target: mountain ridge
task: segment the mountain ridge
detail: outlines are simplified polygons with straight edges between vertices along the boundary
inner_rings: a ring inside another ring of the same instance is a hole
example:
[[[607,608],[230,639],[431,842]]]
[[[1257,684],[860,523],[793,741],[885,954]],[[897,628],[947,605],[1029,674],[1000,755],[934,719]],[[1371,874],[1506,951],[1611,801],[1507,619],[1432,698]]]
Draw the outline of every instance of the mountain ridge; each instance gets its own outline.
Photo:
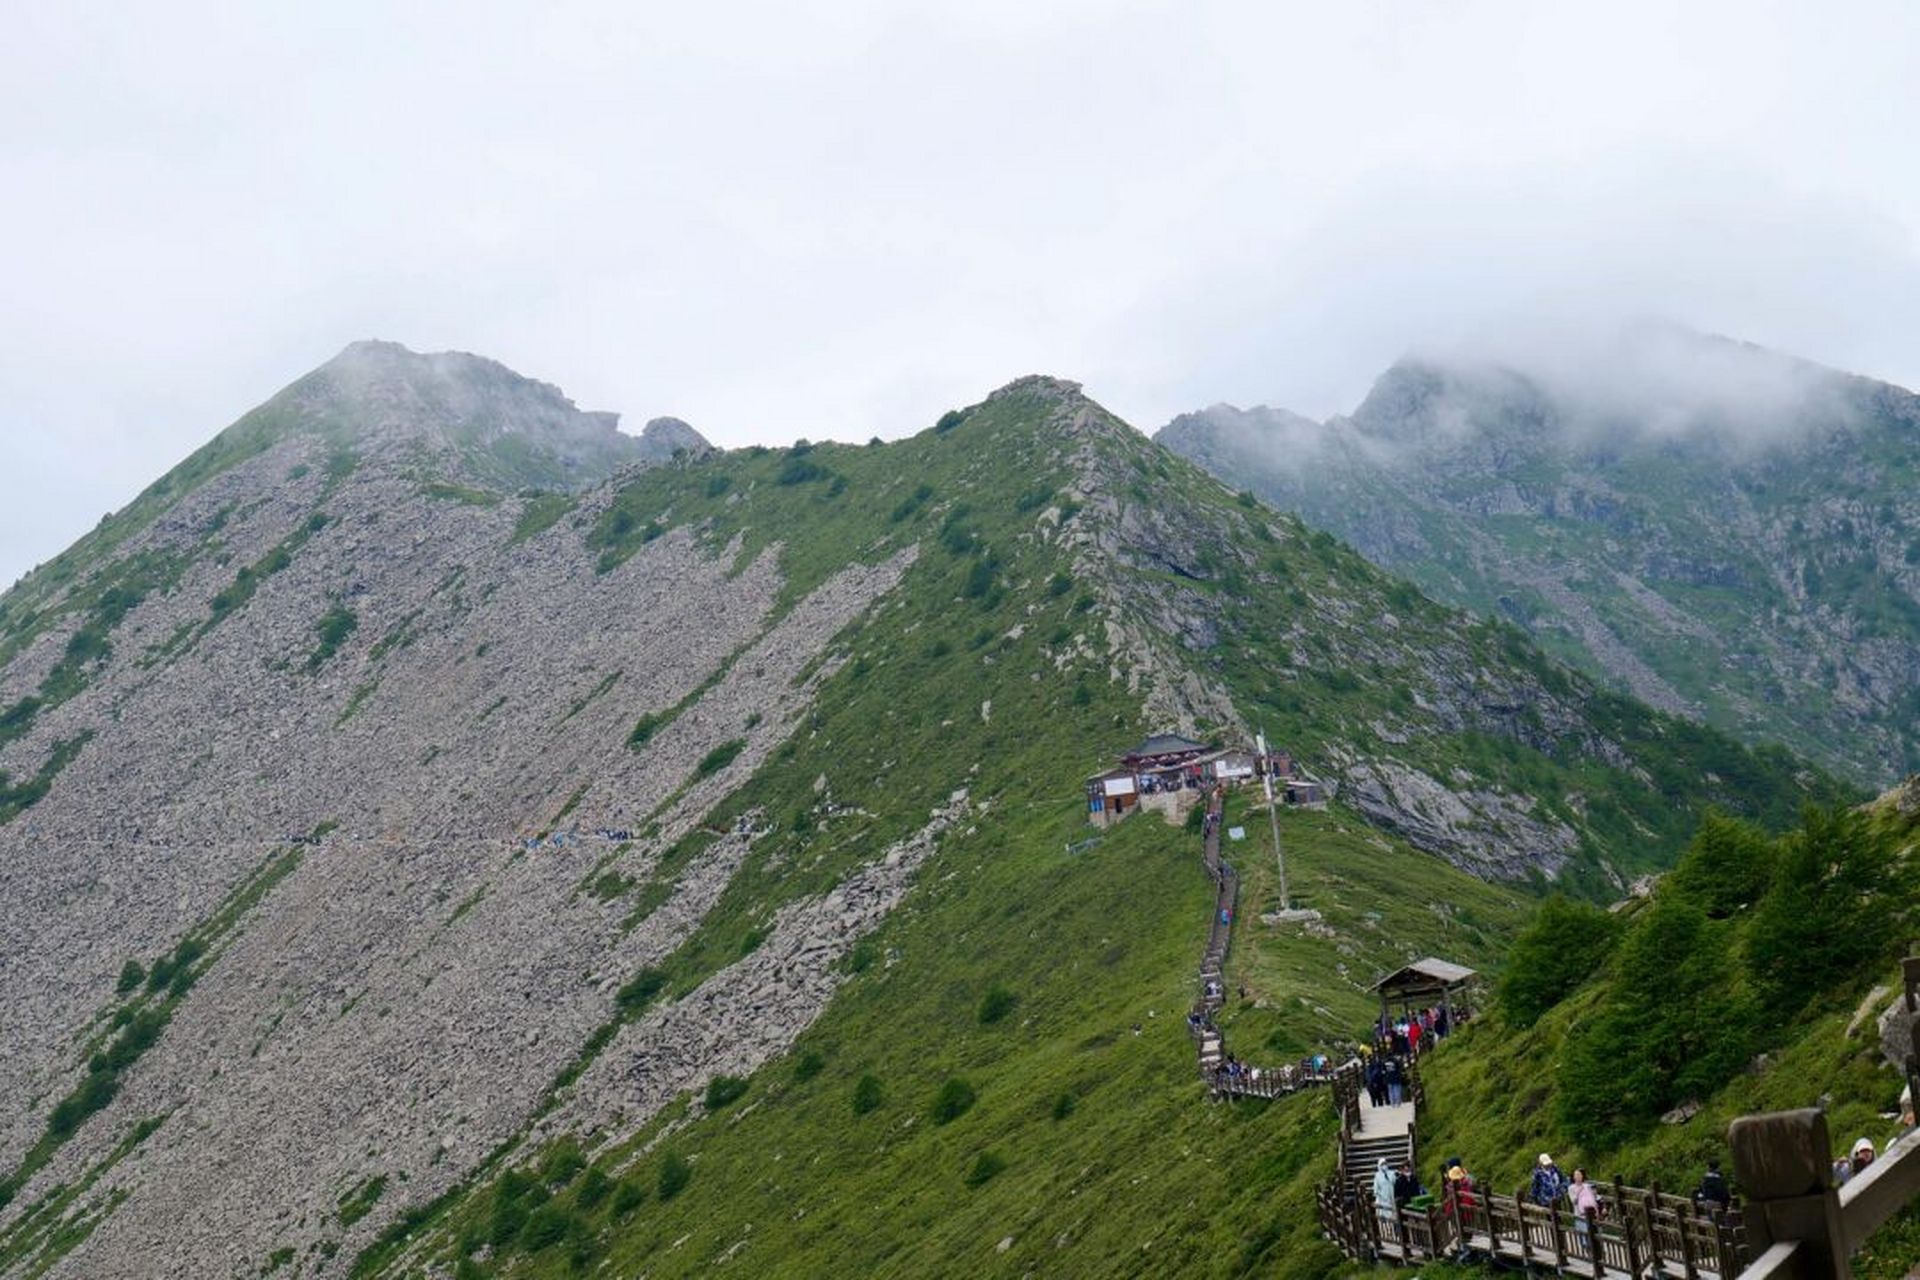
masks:
[[[1059,379],[1029,376],[890,444],[724,450],[617,473],[575,493],[488,486],[461,452],[349,446],[339,431],[282,431],[186,472],[0,600],[0,771],[38,788],[0,811],[0,946],[21,960],[0,974],[0,1094],[22,1102],[0,1117],[0,1274],[185,1276],[276,1268],[311,1276],[480,1266],[453,1227],[548,1159],[610,1179],[798,1120],[774,1103],[805,1053],[821,1055],[804,1114],[833,1127],[834,1162],[781,1173],[847,1240],[794,1239],[795,1257],[884,1260],[891,1231],[842,1199],[876,1169],[925,1211],[952,1202],[950,1143],[1033,1141],[1057,1121],[1029,1091],[1050,1080],[1115,1117],[1072,1141],[1137,1143],[1177,1122],[1193,1066],[1184,1034],[1125,1036],[1144,1008],[1178,1008],[1203,881],[1141,819],[1086,849],[1084,778],[1148,730],[1175,726],[1231,741],[1258,723],[1342,790],[1337,812],[1285,820],[1331,934],[1300,937],[1312,997],[1246,1013],[1280,1052],[1302,1052],[1365,1011],[1359,975],[1410,937],[1490,958],[1517,917],[1517,883],[1551,880],[1597,896],[1670,859],[1711,804],[1775,825],[1843,788],[1783,753],[1756,752],[1596,690],[1506,629],[1436,606],[1323,533],[1236,496]],[[760,1204],[766,1181],[731,1184],[717,1154],[672,1209],[584,1228],[579,1247],[625,1265],[702,1270],[736,1243],[703,1181]],[[978,1124],[920,1125],[912,1098],[964,1073],[980,1091]],[[960,1219],[1028,1204],[1077,1214],[1032,1160]],[[1177,1177],[1103,1180],[1096,1199],[1126,1223]],[[888,1075],[866,1136],[832,1106],[874,1072]],[[1024,1012],[989,1032],[972,1011],[993,982],[1019,986]],[[969,1244],[940,1232],[921,1245],[934,1268],[959,1266]],[[523,1226],[507,1210],[491,1258],[511,1269]],[[1446,910],[1388,900],[1384,883],[1415,884]],[[1036,1266],[1065,1218],[1008,1259]],[[675,1253],[682,1206],[710,1223]],[[727,1111],[727,1078],[767,1103]]]
[[[1709,345],[1708,374],[1693,388],[1680,385],[1690,347],[1661,353],[1646,389],[1629,388],[1633,367],[1620,370],[1621,387],[1590,399],[1514,369],[1408,359],[1384,373],[1354,413],[1311,430],[1281,411],[1216,408],[1174,419],[1157,436],[1164,444],[1341,536],[1440,599],[1521,624],[1553,652],[1645,700],[1759,741],[1784,741],[1877,786],[1915,765],[1909,694],[1920,677],[1920,552],[1908,482],[1920,467],[1920,399],[1903,390],[1736,344]],[[1725,362],[1770,371],[1748,386],[1725,376]]]

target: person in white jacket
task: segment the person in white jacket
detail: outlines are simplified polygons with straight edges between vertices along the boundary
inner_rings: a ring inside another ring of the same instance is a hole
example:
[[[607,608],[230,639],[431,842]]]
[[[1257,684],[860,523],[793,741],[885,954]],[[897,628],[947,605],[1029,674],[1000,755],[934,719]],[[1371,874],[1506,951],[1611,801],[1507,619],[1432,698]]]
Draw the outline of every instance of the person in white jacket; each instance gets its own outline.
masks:
[[[1372,1186],[1376,1209],[1380,1221],[1383,1238],[1397,1239],[1394,1229],[1397,1222],[1395,1195],[1395,1177],[1387,1159],[1379,1159]]]

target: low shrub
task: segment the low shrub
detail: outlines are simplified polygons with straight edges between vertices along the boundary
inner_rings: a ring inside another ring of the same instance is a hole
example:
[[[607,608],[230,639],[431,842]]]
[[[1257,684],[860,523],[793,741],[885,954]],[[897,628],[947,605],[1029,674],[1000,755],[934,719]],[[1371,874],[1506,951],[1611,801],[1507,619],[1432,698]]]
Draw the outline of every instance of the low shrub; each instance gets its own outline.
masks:
[[[1018,1002],[1018,997],[1009,989],[996,984],[983,997],[978,1009],[978,1019],[982,1025],[990,1025],[999,1022],[1012,1012]]]
[[[616,1006],[629,1015],[636,1013],[653,1000],[667,985],[667,976],[658,969],[644,969],[620,988],[615,997]]]
[[[734,739],[723,743],[706,754],[697,765],[695,772],[696,778],[705,778],[725,768],[744,751],[747,744],[744,739]]]
[[[743,1078],[721,1075],[710,1080],[705,1091],[704,1104],[707,1110],[714,1111],[724,1108],[745,1095],[749,1088],[749,1082]]]
[[[669,1152],[664,1157],[658,1171],[657,1194],[662,1201],[670,1200],[684,1190],[691,1180],[693,1170],[685,1158],[674,1152]]]
[[[991,1151],[982,1151],[964,1176],[965,1185],[971,1188],[976,1188],[983,1185],[1005,1169],[1006,1161],[996,1153]]]
[[[610,1210],[615,1216],[623,1219],[631,1215],[645,1200],[645,1189],[632,1179],[622,1179],[615,1186],[610,1203]]]
[[[934,1124],[943,1125],[950,1123],[966,1113],[976,1103],[977,1095],[971,1084],[961,1077],[950,1077],[935,1096],[929,1114]]]

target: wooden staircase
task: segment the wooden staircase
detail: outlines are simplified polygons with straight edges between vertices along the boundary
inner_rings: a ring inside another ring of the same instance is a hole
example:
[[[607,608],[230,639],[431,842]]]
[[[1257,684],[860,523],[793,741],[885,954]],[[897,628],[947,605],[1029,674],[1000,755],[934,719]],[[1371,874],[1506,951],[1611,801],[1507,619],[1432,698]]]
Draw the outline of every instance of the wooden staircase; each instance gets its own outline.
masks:
[[[1390,1167],[1397,1170],[1402,1162],[1412,1163],[1414,1156],[1412,1132],[1404,1131],[1396,1134],[1386,1133],[1371,1137],[1355,1136],[1345,1148],[1346,1177],[1357,1191],[1370,1192],[1373,1178],[1379,1160],[1386,1159]]]

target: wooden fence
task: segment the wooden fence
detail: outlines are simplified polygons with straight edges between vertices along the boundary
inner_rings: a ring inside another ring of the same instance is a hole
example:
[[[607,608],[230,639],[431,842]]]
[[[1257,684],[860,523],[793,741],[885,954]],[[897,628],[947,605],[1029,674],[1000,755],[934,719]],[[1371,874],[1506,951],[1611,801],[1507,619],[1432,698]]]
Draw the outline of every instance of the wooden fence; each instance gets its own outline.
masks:
[[[1741,1208],[1716,1211],[1658,1191],[1611,1184],[1602,1191],[1602,1217],[1593,1223],[1579,1220],[1564,1202],[1545,1208],[1521,1198],[1475,1192],[1470,1206],[1451,1200],[1420,1211],[1403,1206],[1382,1211],[1369,1193],[1338,1179],[1321,1187],[1317,1195],[1322,1228],[1350,1258],[1408,1264],[1468,1254],[1548,1268],[1565,1275],[1630,1278],[1663,1275],[1702,1280],[1737,1276],[1749,1252]]]

